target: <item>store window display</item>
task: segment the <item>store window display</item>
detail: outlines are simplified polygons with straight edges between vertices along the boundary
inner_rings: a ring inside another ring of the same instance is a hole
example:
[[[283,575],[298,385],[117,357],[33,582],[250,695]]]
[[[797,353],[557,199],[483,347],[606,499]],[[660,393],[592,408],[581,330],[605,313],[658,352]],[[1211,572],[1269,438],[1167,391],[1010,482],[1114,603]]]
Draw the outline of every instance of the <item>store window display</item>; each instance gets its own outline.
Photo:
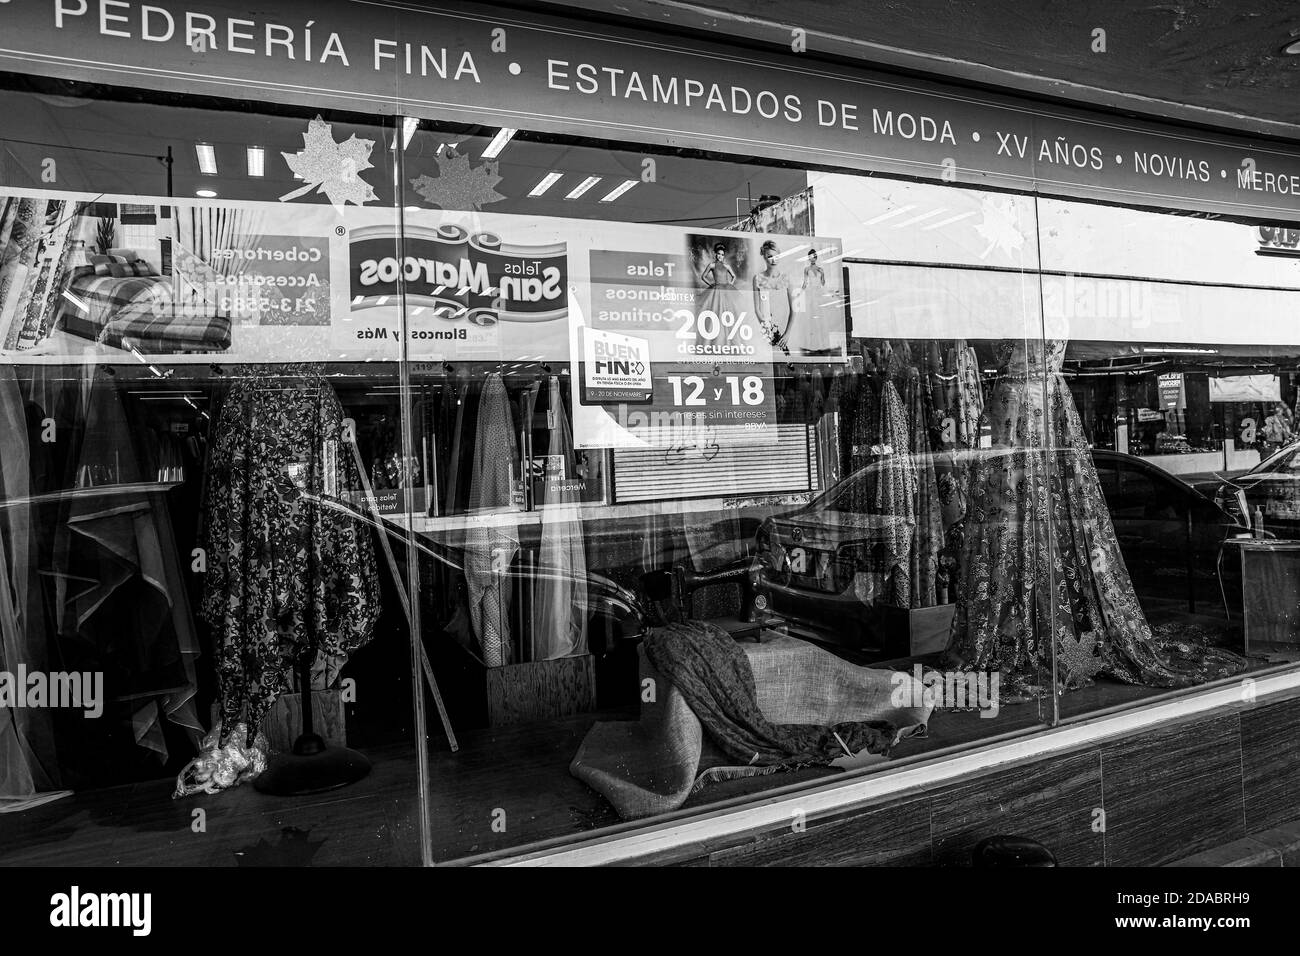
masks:
[[[199,199],[200,171],[167,197],[136,168],[92,168],[53,189],[29,176],[2,183],[0,417],[11,430],[0,472],[3,665],[103,671],[114,728],[19,711],[0,736],[0,787],[44,824],[116,782],[162,784],[161,794],[276,809],[258,789],[310,726],[324,747],[362,755],[371,778],[333,781],[360,825],[391,810],[366,787],[390,787],[404,813],[422,816],[429,859],[465,859],[879,766],[1109,705],[1108,687],[1194,687],[1259,666],[1231,625],[1238,604],[1220,552],[1243,529],[1227,494],[1132,453],[1158,405],[1164,453],[1213,432],[1211,398],[1240,399],[1247,352],[1209,370],[1203,325],[1155,336],[1139,314],[1121,343],[1051,283],[1082,265],[1063,235],[1084,217],[1064,201],[1045,213],[1058,232],[1041,244],[1046,204],[1012,194],[587,143],[521,130],[502,140],[496,127],[287,112],[239,115],[284,162]],[[105,99],[100,110],[167,133],[191,153],[213,110]],[[1130,265],[1133,283],[1184,281],[1163,258]],[[1284,346],[1264,343],[1280,387],[1274,405],[1292,397]],[[355,158],[337,183],[324,169],[326,139]],[[1283,445],[1277,413],[1257,418],[1262,441]],[[411,860],[396,826],[382,824],[396,860]],[[1096,212],[1084,231],[1104,239],[1116,225]],[[35,822],[18,843],[37,853]]]

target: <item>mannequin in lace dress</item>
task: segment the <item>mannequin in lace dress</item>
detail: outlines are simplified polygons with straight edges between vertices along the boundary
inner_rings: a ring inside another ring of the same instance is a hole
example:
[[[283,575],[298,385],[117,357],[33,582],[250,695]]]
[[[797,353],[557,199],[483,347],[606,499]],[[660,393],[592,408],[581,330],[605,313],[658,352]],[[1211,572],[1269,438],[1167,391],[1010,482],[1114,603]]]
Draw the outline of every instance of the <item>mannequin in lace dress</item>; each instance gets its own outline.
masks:
[[[1163,687],[1189,686],[1241,671],[1245,661],[1229,652],[1153,635],[1131,584],[1071,393],[1060,372],[1066,345],[1065,340],[1006,340],[998,345],[999,375],[986,409],[993,440],[993,449],[975,451],[969,474],[965,545],[960,568],[960,585],[949,650],[950,662],[973,669],[999,669],[1003,691],[1014,696],[1037,696],[1051,681],[1051,640],[1055,640],[1059,689],[1084,686],[1097,674],[1131,683]]]

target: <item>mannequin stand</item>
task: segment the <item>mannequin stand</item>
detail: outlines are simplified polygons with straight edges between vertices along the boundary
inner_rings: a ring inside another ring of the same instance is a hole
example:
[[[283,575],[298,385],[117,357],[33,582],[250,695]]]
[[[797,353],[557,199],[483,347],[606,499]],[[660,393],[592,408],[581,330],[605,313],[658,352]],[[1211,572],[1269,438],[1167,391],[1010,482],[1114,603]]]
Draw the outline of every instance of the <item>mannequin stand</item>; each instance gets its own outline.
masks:
[[[293,745],[291,753],[271,755],[267,770],[254,780],[253,785],[259,792],[283,796],[305,795],[333,790],[355,783],[370,773],[372,764],[360,752],[347,748],[327,745],[323,738],[314,732],[310,662],[303,660],[299,676],[302,698],[302,732]]]

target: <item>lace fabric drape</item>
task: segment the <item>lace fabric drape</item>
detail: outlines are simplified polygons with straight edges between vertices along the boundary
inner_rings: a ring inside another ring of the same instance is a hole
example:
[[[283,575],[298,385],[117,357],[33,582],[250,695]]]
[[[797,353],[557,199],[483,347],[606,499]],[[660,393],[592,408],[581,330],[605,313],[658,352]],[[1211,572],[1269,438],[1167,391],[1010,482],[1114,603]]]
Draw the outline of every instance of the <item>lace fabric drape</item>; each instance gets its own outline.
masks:
[[[1057,684],[1062,690],[1085,685],[1097,673],[1135,684],[1164,687],[1187,686],[1238,672],[1245,662],[1228,652],[1153,635],[1132,586],[1070,391],[1060,372],[1066,342],[1013,341],[999,345],[1000,375],[986,408],[993,439],[992,449],[974,451],[968,478],[968,506],[958,602],[949,653],[970,668],[999,670],[1004,693],[1035,694],[1052,681],[1051,648],[1056,641]]]

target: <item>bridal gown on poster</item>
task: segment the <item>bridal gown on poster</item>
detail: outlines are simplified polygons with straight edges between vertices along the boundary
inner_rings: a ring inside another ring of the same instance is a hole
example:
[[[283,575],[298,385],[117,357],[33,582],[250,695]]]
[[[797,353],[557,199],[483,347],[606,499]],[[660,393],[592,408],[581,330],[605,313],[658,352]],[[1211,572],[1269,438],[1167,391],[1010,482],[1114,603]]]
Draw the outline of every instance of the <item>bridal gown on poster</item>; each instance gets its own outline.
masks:
[[[986,408],[994,447],[975,451],[969,475],[965,547],[960,568],[962,581],[949,652],[967,668],[1000,671],[1004,695],[1036,695],[1050,680],[1051,639],[1056,641],[1059,688],[1081,687],[1097,674],[1140,685],[1178,688],[1226,676],[1241,670],[1246,662],[1230,652],[1152,634],[1131,582],[1069,388],[1060,373],[1066,342],[1011,340],[998,344],[999,376]]]

